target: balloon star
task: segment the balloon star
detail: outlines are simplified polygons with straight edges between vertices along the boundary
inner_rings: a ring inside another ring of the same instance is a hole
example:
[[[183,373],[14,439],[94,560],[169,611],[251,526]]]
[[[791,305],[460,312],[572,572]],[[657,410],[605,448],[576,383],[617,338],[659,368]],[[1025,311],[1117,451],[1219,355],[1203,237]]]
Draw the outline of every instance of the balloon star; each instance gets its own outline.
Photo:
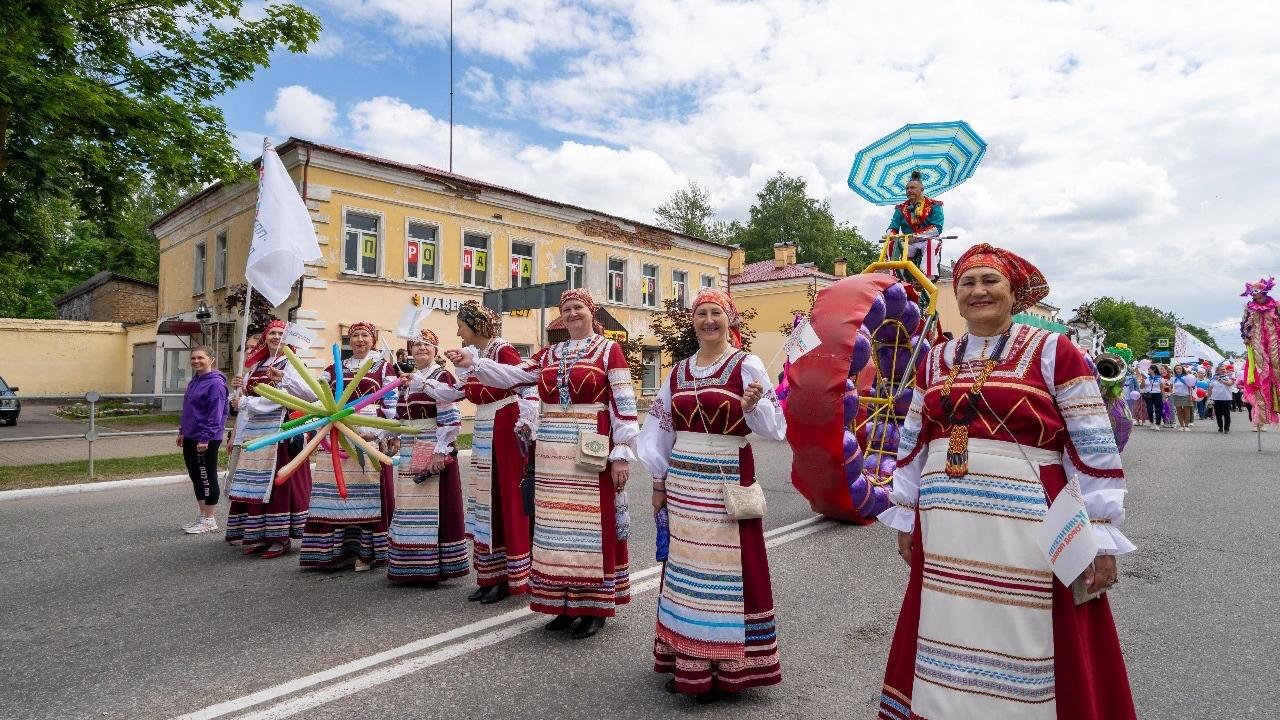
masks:
[[[283,352],[290,363],[319,399],[319,403],[302,400],[264,383],[255,386],[256,393],[294,412],[297,417],[285,423],[280,432],[245,443],[244,449],[251,452],[312,431],[316,433],[305,445],[300,453],[278,471],[273,484],[281,485],[308,460],[326,439],[340,496],[345,499],[347,494],[342,467],[342,455],[354,456],[358,449],[378,463],[394,466],[400,464],[400,457],[390,458],[358,433],[356,426],[405,434],[416,434],[418,430],[394,420],[358,414],[364,408],[380,400],[401,383],[398,377],[371,394],[352,400],[351,395],[373,365],[375,358],[367,358],[349,383],[343,384],[339,346],[335,343],[332,347],[335,360],[337,398],[328,386],[313,377],[289,347],[283,346]]]

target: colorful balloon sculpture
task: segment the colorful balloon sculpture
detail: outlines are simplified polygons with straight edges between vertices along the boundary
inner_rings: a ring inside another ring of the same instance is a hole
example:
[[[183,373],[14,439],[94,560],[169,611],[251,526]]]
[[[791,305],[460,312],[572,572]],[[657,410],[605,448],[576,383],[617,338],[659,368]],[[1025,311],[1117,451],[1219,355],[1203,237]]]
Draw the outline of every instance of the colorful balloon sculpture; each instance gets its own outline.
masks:
[[[416,434],[418,430],[389,419],[358,414],[362,409],[376,402],[399,385],[398,378],[387,383],[374,393],[352,400],[350,396],[373,365],[375,357],[367,359],[349,383],[337,382],[339,396],[335,398],[328,385],[315,379],[288,346],[283,346],[283,352],[292,366],[320,400],[319,404],[299,399],[265,383],[255,386],[256,393],[294,412],[295,418],[284,424],[280,432],[251,441],[244,446],[247,451],[257,450],[308,432],[316,433],[295,457],[278,471],[274,483],[281,486],[321,446],[330,453],[335,477],[341,497],[347,497],[341,462],[344,451],[347,456],[355,455],[358,449],[378,463],[399,465],[400,457],[390,458],[358,433],[352,426],[378,429],[404,434]],[[335,343],[333,350],[337,367],[341,367],[339,347]]]

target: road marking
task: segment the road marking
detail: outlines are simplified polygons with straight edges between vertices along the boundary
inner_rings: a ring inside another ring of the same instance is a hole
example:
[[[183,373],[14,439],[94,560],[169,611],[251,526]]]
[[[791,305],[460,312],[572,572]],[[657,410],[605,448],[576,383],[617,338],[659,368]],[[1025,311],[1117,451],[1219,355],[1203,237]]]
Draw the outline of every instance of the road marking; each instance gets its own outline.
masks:
[[[240,712],[275,699],[410,655],[414,656],[252,713],[240,716],[240,720],[277,720],[295,715],[306,710],[388,682],[412,673],[518,636],[542,626],[546,619],[525,607],[466,625],[275,686],[178,717],[173,720],[209,720]],[[831,526],[831,522],[819,515],[766,532],[766,547],[770,548],[797,540]],[[661,565],[654,565],[632,574],[632,596],[658,588]],[[419,656],[422,651],[459,640],[463,641]]]

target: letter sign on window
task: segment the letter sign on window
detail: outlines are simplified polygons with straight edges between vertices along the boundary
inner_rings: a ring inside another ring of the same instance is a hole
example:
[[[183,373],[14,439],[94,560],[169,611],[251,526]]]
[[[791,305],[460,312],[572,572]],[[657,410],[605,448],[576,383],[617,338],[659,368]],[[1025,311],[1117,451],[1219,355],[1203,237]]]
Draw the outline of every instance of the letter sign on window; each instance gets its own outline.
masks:
[[[519,257],[512,256],[510,262],[510,271],[512,275],[517,275],[519,272],[520,261]]]
[[[427,244],[422,249],[422,264],[425,266],[434,266],[435,254],[435,248],[434,244]]]
[[[376,257],[376,236],[364,235],[362,239],[361,253],[363,257],[370,258]]]
[[[407,244],[407,259],[410,264],[417,264],[419,259],[419,243],[411,241]]]
[[[486,262],[487,252],[483,250],[478,250],[475,254],[475,268],[477,272],[482,272],[486,270]]]
[[[473,266],[473,250],[469,249],[464,249],[463,254],[463,266],[464,270],[470,270]]]
[[[523,278],[531,278],[532,266],[532,260],[529,258],[522,258],[520,262],[520,276]]]

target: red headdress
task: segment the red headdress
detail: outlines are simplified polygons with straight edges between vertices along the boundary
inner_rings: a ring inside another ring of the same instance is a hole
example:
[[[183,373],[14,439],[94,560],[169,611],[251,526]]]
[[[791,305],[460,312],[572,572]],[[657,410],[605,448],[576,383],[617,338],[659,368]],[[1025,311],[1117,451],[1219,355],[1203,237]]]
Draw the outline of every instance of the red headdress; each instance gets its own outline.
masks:
[[[710,303],[718,305],[728,317],[729,325],[730,342],[736,348],[742,349],[743,345],[741,330],[741,317],[731,296],[725,291],[713,288],[703,288],[695,298],[692,305],[692,311],[694,313],[701,304]]]
[[[376,344],[378,336],[378,331],[375,325],[371,323],[363,321],[360,321],[352,324],[348,328],[348,337],[361,329],[367,332],[372,336],[373,342]]]
[[[972,247],[958,259],[953,269],[953,290],[958,291],[958,281],[965,272],[976,267],[989,267],[997,271],[1009,281],[1013,289],[1014,302],[1012,312],[1017,313],[1027,309],[1046,297],[1049,291],[1049,287],[1042,273],[1032,264],[1023,258],[1009,251],[983,243]]]
[[[282,330],[287,330],[287,323],[279,319],[272,319],[261,332],[261,340],[257,348],[246,356],[244,362],[244,368],[253,368],[261,361],[268,358],[270,354],[270,350],[266,340],[268,333],[272,330],[278,328]],[[297,348],[291,345],[289,347],[296,352]]]
[[[562,292],[559,302],[559,307],[563,313],[563,308],[566,303],[572,301],[578,301],[584,304],[591,314],[593,331],[598,334],[603,334],[603,327],[599,321],[595,319],[597,307],[593,297],[587,289],[583,288],[574,288]]]
[[[419,337],[409,341],[410,350],[416,343],[423,343],[438,347],[439,345],[439,340],[437,334],[428,329],[424,328],[419,330]]]

